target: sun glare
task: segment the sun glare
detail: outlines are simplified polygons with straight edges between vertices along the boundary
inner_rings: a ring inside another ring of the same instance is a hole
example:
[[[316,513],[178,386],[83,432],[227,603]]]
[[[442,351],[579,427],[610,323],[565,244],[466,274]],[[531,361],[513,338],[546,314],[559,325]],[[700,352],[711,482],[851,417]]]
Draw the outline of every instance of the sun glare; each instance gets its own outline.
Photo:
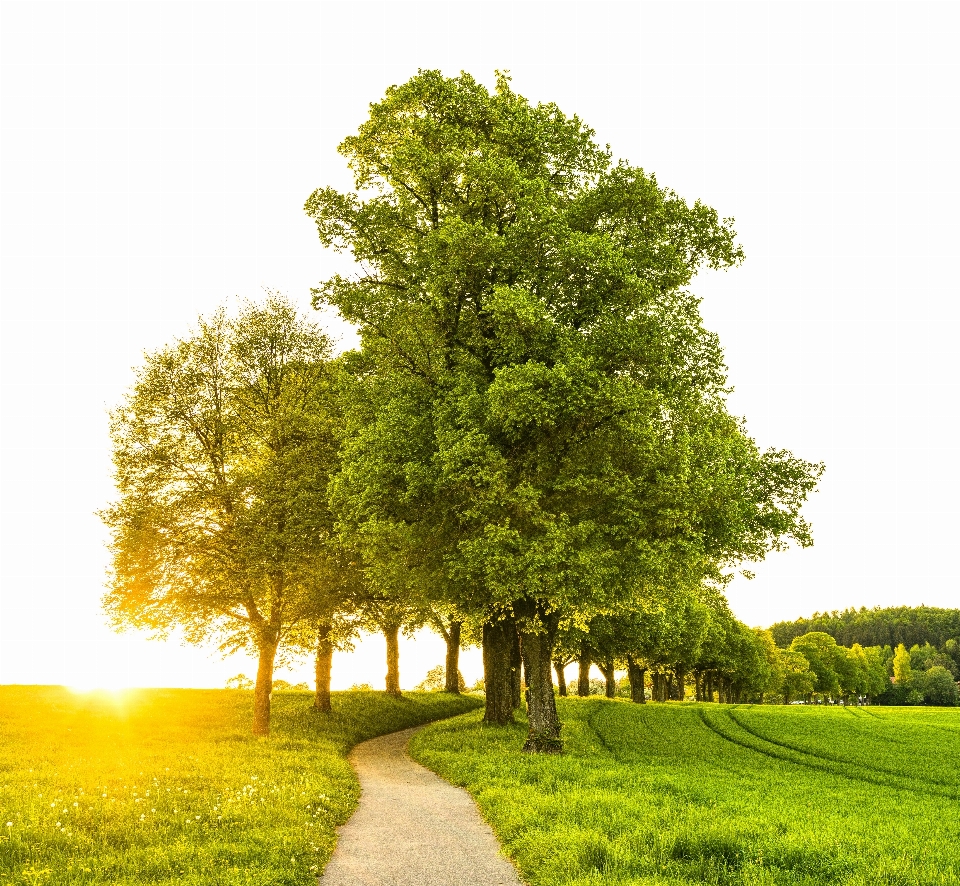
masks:
[[[122,674],[80,676],[68,684],[67,688],[71,691],[78,694],[97,692],[104,692],[117,693],[134,688],[129,679]]]

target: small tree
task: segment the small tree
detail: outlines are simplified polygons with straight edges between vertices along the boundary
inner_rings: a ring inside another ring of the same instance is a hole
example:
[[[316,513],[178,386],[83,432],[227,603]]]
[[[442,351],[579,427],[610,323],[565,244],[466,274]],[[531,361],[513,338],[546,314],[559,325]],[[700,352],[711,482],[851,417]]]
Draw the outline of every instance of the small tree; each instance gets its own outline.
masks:
[[[248,304],[235,319],[220,310],[188,337],[148,356],[123,404],[111,414],[111,430],[118,500],[100,514],[112,533],[113,571],[104,605],[115,626],[149,628],[161,636],[178,627],[192,643],[216,638],[224,651],[253,650],[259,656],[254,698],[253,733],[269,735],[271,690],[278,649],[293,629],[315,613],[314,581],[331,557],[332,531],[326,488],[334,466],[327,363],[331,345],[318,327],[301,319],[290,302],[272,294],[263,306]]]
[[[893,660],[893,682],[898,685],[904,687],[909,687],[912,678],[911,657],[905,646],[901,643],[896,648]]]
[[[833,637],[823,632],[811,632],[793,640],[790,647],[792,651],[800,652],[807,659],[811,670],[815,676],[814,691],[823,695],[834,697],[838,695],[840,690],[840,676],[838,672],[838,662],[845,659],[845,651],[839,646]]]
[[[437,665],[428,671],[423,681],[415,687],[417,691],[451,691],[447,688],[448,680],[447,670],[445,665]],[[456,674],[457,693],[467,692],[466,683],[461,673],[458,670]]]
[[[801,652],[793,649],[780,651],[780,658],[783,671],[782,695],[785,703],[789,704],[793,701],[808,697],[813,693],[816,680],[816,675],[810,668],[809,662]]]
[[[960,701],[960,691],[949,670],[944,667],[937,665],[927,670],[922,676],[922,689],[925,703],[940,706],[956,706]]]

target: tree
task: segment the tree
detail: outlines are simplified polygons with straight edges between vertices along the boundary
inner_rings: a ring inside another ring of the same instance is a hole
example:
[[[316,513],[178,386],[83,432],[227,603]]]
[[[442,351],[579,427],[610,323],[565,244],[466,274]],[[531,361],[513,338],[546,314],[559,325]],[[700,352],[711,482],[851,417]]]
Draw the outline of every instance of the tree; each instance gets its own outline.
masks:
[[[816,682],[816,674],[810,669],[810,665],[804,654],[793,648],[781,651],[780,656],[784,676],[781,690],[785,704],[789,704],[796,699],[808,698],[813,693]]]
[[[444,691],[458,695],[462,690],[462,679],[459,675],[459,654],[462,643],[464,620],[454,609],[444,613],[438,606],[430,607],[428,619],[430,623],[443,639],[446,645]]]
[[[488,720],[505,723],[513,711],[513,648],[518,644],[529,688],[527,749],[546,752],[561,747],[550,669],[560,621],[570,616],[583,625],[644,586],[690,582],[741,559],[757,559],[791,538],[808,545],[809,529],[798,512],[821,470],[782,451],[760,452],[725,407],[726,380],[718,342],[702,325],[697,300],[686,288],[699,267],[726,268],[743,259],[730,223],[699,202],[690,205],[638,168],[614,163],[583,123],[550,104],[532,106],[500,74],[493,94],[464,73],[454,79],[423,70],[370,107],[370,119],[340,146],[355,175],[356,192],[343,194],[328,188],[315,191],[305,205],[325,245],[351,252],[363,271],[355,278],[333,277],[315,291],[316,304],[332,306],[359,328],[363,347],[365,401],[377,407],[357,416],[338,492],[343,521],[356,535],[399,534],[410,546],[411,556],[427,570],[426,594],[483,622]]]
[[[839,661],[846,661],[845,653],[832,636],[822,632],[811,632],[793,640],[789,649],[801,653],[806,659],[815,677],[813,691],[826,696],[838,696],[840,689],[840,676],[838,672]]]
[[[955,706],[960,703],[960,691],[951,673],[943,666],[936,665],[923,673],[918,688],[922,691],[925,703],[940,706]]]
[[[318,327],[301,319],[288,301],[272,293],[263,306],[247,304],[235,319],[220,310],[188,337],[147,357],[122,405],[110,415],[118,500],[101,514],[112,534],[113,571],[104,604],[115,626],[148,628],[161,635],[179,627],[190,642],[218,639],[223,650],[251,649],[258,654],[253,723],[254,735],[269,735],[271,686],[278,649],[291,631],[316,614],[315,585],[334,557],[332,523],[327,500],[329,477],[335,466],[335,446],[329,406],[328,341]]]
[[[424,679],[416,688],[417,691],[451,691],[447,688],[448,678],[447,670],[445,665],[438,665],[428,671]],[[457,694],[467,691],[467,687],[461,673],[456,671]]]
[[[773,694],[780,693],[785,677],[785,670],[781,655],[769,630],[755,628],[753,631],[758,647],[762,654],[765,666],[760,672],[757,686],[760,702],[764,703],[764,696],[769,693]]]
[[[897,646],[893,660],[893,682],[904,687],[909,687],[912,675],[911,660],[910,654],[902,643]]]

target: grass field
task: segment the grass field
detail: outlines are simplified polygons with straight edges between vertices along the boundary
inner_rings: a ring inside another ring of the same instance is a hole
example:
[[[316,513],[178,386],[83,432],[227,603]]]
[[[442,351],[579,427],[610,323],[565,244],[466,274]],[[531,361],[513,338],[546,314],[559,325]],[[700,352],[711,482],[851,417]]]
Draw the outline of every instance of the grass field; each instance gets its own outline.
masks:
[[[519,752],[527,727],[483,728],[476,713],[428,727],[414,739],[413,756],[472,794],[529,883],[538,886],[584,886],[588,884],[763,884],[925,886],[960,884],[960,709],[779,707],[678,704],[642,706],[602,699],[560,700],[566,753],[558,757],[533,757]]]
[[[347,820],[357,803],[359,785],[343,755],[357,741],[477,707],[477,699],[436,693],[409,693],[401,701],[373,692],[334,693],[334,714],[325,717],[312,712],[309,692],[274,694],[274,731],[268,741],[250,737],[252,693],[239,691],[153,690],[78,695],[59,687],[1,687],[0,695],[0,883],[223,884],[312,884],[332,852],[335,827]]]

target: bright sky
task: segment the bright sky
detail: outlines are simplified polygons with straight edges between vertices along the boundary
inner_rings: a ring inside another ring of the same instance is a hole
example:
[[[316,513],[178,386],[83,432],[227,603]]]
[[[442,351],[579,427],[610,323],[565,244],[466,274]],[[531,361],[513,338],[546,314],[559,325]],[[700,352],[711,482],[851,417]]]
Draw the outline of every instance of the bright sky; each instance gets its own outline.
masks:
[[[814,524],[815,548],[772,555],[750,583],[738,578],[729,594],[735,613],[752,625],[850,605],[960,605],[955,573],[958,485],[958,291],[953,267],[960,234],[957,5],[952,3],[676,2],[661,3],[316,3],[4,3],[0,12],[0,291],[2,295],[2,459],[0,473],[0,682],[218,686],[237,672],[254,673],[253,661],[110,632],[98,607],[108,561],[97,510],[113,495],[106,410],[118,402],[143,354],[184,333],[195,318],[236,296],[257,298],[268,285],[309,305],[309,288],[344,260],[325,255],[301,206],[315,186],[350,184],[335,145],[364,121],[367,105],[420,67],[469,72],[491,84],[495,67],[511,70],[517,91],[580,115],[617,154],[656,173],[661,183],[733,217],[748,258],[742,269],[694,281],[708,325],[720,333],[736,390],[731,402],[762,446],[777,445],[828,467],[807,514]],[[384,642],[374,637],[334,661],[334,688],[384,683]],[[426,634],[401,646],[402,685],[412,686],[443,657],[442,641]],[[481,676],[479,652],[463,656],[468,683]],[[280,677],[310,680],[307,663]]]

